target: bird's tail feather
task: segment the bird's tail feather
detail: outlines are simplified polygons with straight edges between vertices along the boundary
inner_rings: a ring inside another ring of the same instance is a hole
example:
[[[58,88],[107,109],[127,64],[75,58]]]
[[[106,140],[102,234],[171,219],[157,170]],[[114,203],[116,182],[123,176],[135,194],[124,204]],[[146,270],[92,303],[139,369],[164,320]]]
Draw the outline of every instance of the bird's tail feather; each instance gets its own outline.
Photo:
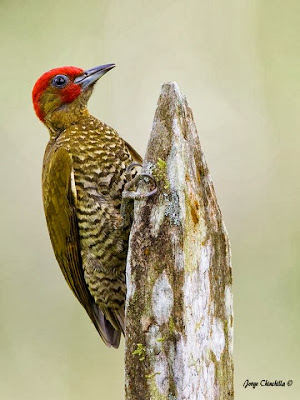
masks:
[[[121,308],[113,311],[116,318],[123,333],[124,335],[125,333],[125,323],[124,325],[125,317],[125,308],[123,307]]]
[[[119,347],[121,335],[121,331],[115,328],[112,324],[106,317],[102,311],[98,308],[96,304],[95,303],[93,308],[94,314],[94,318],[92,318],[92,320],[94,324],[102,339],[108,347],[112,347],[117,348]]]
[[[125,308],[123,307],[118,309],[113,309],[107,308],[103,310],[105,318],[106,318],[116,330],[121,331],[124,335],[124,326]]]

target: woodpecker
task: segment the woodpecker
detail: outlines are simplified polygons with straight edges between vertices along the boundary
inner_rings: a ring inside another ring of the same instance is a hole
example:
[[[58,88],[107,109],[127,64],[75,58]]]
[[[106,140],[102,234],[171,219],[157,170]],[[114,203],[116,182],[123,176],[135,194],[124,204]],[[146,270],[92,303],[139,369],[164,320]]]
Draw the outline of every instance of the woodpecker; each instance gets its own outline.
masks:
[[[44,209],[50,237],[57,261],[69,286],[86,311],[106,345],[118,348],[121,334],[124,330],[124,308],[126,291],[125,270],[130,223],[125,223],[121,213],[122,193],[128,180],[128,167],[134,162],[141,163],[142,159],[136,151],[118,135],[116,131],[90,114],[87,108],[87,103],[92,93],[95,83],[106,73],[116,66],[113,64],[105,64],[85,71],[77,67],[69,66],[53,69],[43,74],[35,83],[32,93],[34,109],[38,117],[49,130],[50,139],[45,150],[42,175],[42,185]]]

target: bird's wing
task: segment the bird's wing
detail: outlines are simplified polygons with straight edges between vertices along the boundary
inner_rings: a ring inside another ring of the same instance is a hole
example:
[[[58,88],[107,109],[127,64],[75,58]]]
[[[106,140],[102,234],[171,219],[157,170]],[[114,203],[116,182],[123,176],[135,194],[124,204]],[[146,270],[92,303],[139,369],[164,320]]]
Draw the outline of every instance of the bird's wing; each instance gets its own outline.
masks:
[[[75,205],[76,199],[76,190],[74,180],[74,174],[72,164],[72,160],[68,152],[63,147],[48,146],[45,154],[43,172],[43,196],[45,213],[50,236],[55,255],[65,278],[69,286],[87,312],[104,342],[109,346],[118,347],[120,340],[120,332],[115,330],[95,303],[89,291],[84,278],[80,250],[80,244]]]
[[[125,141],[126,146],[134,161],[135,162],[140,163],[138,164],[142,164],[143,163],[143,159],[142,158],[137,152],[129,143]]]

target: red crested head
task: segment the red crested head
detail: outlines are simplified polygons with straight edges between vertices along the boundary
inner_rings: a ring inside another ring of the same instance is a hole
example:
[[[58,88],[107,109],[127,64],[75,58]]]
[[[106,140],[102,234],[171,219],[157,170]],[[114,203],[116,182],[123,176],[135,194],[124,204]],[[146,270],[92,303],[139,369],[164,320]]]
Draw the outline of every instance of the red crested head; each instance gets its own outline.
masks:
[[[71,121],[75,108],[85,107],[88,100],[92,92],[93,86],[98,79],[115,66],[115,64],[106,64],[84,71],[80,68],[68,66],[53,69],[45,73],[38,79],[33,88],[32,94],[32,98],[35,111],[39,119],[48,126],[52,125],[61,126],[65,125],[66,121]]]
[[[65,66],[67,67],[56,68],[44,73],[36,82],[33,88],[32,94],[32,98],[35,111],[39,119],[43,122],[47,109],[51,109],[53,107],[46,107],[49,102],[48,106],[52,105],[57,108],[63,104],[70,103],[80,95],[81,91],[81,86],[74,83],[74,80],[83,73],[83,70],[79,68],[71,66]]]

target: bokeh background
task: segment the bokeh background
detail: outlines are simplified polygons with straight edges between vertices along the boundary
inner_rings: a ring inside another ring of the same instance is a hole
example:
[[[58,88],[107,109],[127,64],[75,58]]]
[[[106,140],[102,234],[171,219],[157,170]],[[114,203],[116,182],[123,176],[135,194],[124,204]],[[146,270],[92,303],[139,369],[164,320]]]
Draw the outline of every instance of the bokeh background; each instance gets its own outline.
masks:
[[[77,400],[90,398],[111,400],[123,398],[123,347],[118,352],[104,347],[92,325],[63,280],[52,251],[42,209],[40,178],[43,154],[48,138],[47,131],[34,115],[31,102],[31,90],[36,78],[52,67],[71,65],[87,68],[114,61],[118,66],[99,82],[90,103],[91,112],[118,130],[140,153],[144,155],[161,82],[175,80],[186,95],[193,110],[201,141],[214,182],[218,198],[231,239],[234,274],[235,340],[234,344],[236,400],[257,399],[292,400],[300,398],[300,321],[300,269],[299,157],[300,39],[300,2],[296,0],[215,0],[175,1],[91,0],[79,1],[1,0],[1,61],[0,132],[1,136],[0,161],[1,165],[0,344],[0,400]],[[294,379],[292,387],[243,389],[245,379],[254,380]]]

